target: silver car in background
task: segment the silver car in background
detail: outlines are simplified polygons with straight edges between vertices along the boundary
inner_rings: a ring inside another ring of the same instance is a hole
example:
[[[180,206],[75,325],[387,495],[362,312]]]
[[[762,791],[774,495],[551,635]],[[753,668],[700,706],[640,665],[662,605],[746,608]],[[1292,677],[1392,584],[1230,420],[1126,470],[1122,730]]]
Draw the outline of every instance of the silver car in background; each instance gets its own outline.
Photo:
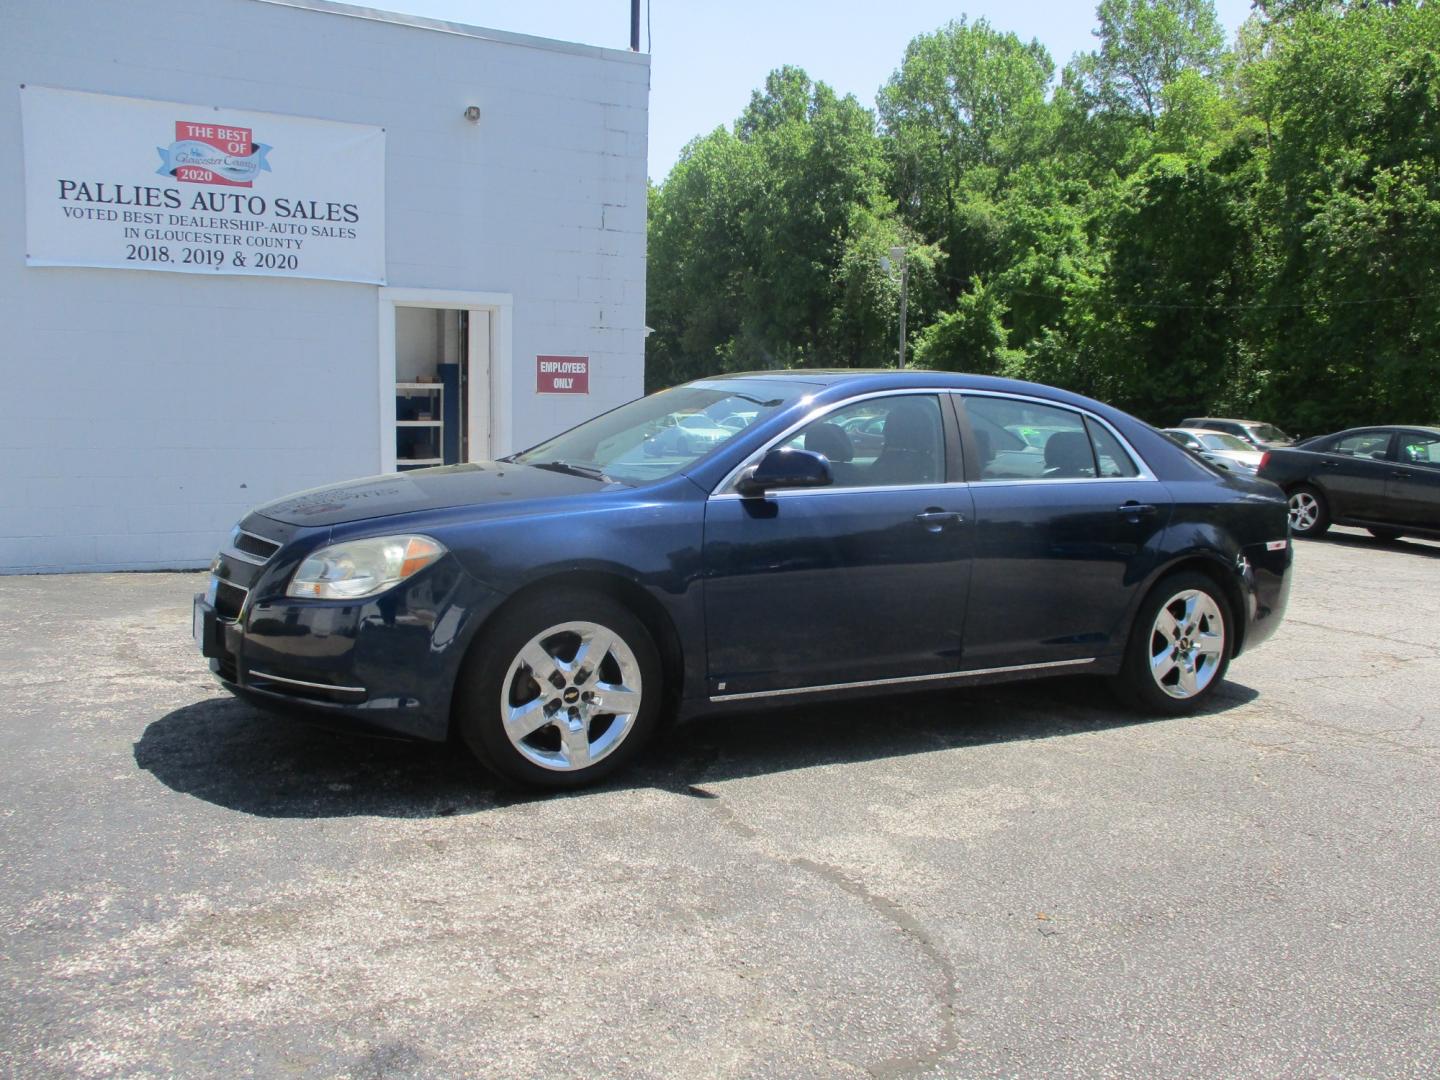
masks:
[[[1163,428],[1165,434],[1220,468],[1244,475],[1254,475],[1264,455],[1244,440],[1227,433],[1197,428]]]

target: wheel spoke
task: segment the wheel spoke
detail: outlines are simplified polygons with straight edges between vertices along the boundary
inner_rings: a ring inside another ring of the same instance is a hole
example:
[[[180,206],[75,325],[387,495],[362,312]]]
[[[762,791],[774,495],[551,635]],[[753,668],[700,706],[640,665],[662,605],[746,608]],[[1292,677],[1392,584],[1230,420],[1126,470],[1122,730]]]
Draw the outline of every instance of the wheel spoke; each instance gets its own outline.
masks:
[[[562,752],[569,767],[574,768],[583,767],[590,762],[590,743],[587,723],[582,723],[573,728],[567,723],[561,722],[560,727]]]
[[[1173,642],[1177,635],[1179,625],[1176,619],[1167,607],[1162,609],[1156,621],[1155,630],[1166,639],[1167,644]]]
[[[1200,604],[1201,598],[1198,593],[1193,593],[1186,597],[1183,603],[1183,614],[1182,623],[1188,633],[1193,633],[1197,622],[1197,610]]]
[[[1178,667],[1178,686],[1183,695],[1188,697],[1196,693],[1198,689],[1195,668],[1188,663],[1180,663]]]
[[[509,737],[516,741],[526,738],[549,723],[551,719],[545,710],[545,698],[540,696],[522,705],[510,707],[505,715],[505,725]]]
[[[1205,632],[1198,635],[1196,639],[1196,648],[1201,655],[1219,657],[1223,650],[1223,635],[1217,632]]]
[[[614,635],[604,627],[596,626],[587,634],[582,637],[581,644],[570,667],[577,671],[583,667],[593,673],[599,668],[604,659],[609,653],[614,643]]]
[[[1156,682],[1162,682],[1177,665],[1171,649],[1168,645],[1163,651],[1151,656],[1151,669]]]
[[[641,703],[641,694],[622,685],[597,684],[593,711],[603,714],[607,713],[619,715],[635,713],[639,710]]]
[[[536,682],[544,684],[550,683],[558,668],[557,661],[536,641],[532,641],[520,652],[520,658],[529,668]]]

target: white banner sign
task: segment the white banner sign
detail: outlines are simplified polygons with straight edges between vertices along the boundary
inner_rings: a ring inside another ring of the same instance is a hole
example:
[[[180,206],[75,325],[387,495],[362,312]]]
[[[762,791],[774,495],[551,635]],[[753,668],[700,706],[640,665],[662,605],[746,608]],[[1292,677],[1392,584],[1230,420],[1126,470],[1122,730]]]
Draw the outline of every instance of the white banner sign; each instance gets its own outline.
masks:
[[[315,278],[385,284],[384,174],[385,132],[376,127],[214,107],[142,100],[32,86],[22,88],[28,266],[77,266]]]

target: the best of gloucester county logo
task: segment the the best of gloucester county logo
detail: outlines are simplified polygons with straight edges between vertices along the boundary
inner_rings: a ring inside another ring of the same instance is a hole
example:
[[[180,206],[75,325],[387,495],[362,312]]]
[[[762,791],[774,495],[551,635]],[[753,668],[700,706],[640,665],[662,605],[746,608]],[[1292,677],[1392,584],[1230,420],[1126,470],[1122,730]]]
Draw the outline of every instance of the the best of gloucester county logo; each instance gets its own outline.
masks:
[[[266,157],[272,146],[254,143],[251,129],[212,124],[178,121],[175,125],[175,140],[168,148],[156,147],[163,163],[157,171],[158,175],[173,176],[177,181],[249,188],[260,171],[272,171]]]

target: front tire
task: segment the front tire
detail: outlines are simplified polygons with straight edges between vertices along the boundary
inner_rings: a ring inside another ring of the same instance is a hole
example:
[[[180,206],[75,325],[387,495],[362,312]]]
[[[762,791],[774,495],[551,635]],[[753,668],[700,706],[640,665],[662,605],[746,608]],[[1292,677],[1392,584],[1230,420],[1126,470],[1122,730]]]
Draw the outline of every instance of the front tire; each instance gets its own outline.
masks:
[[[643,623],[623,605],[602,594],[569,590],[532,598],[501,614],[475,645],[457,684],[454,722],[458,734],[482,764],[505,780],[528,786],[567,790],[593,784],[621,768],[639,752],[655,731],[663,705],[662,666],[657,648]]]
[[[1292,533],[1297,536],[1312,537],[1322,535],[1330,527],[1330,516],[1325,498],[1320,491],[1309,485],[1299,485],[1289,492],[1289,522]]]
[[[1187,572],[1166,577],[1153,588],[1139,610],[1129,638],[1121,672],[1112,682],[1121,697],[1148,714],[1183,715],[1199,708],[1223,680],[1234,647],[1230,607],[1217,583],[1203,573]]]

